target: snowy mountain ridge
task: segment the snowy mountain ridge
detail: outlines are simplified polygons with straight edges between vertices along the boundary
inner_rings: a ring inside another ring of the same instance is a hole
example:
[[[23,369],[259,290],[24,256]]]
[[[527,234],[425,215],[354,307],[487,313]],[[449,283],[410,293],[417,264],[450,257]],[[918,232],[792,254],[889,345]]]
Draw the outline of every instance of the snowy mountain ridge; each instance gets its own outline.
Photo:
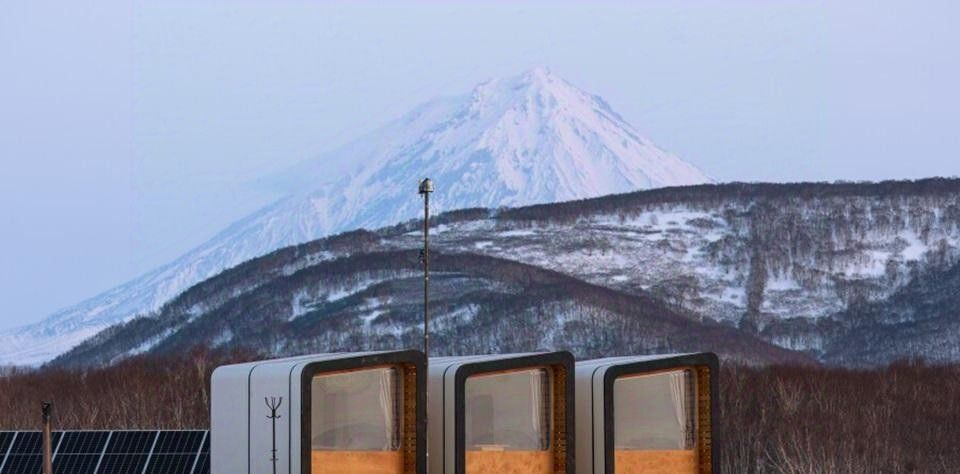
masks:
[[[515,208],[459,210],[436,216],[431,233],[431,296],[432,346],[441,354],[567,349],[582,358],[629,353],[714,351],[724,358],[756,363],[817,361],[843,366],[877,366],[919,357],[935,364],[960,361],[960,292],[960,179],[931,179],[874,183],[735,183],[664,188],[583,200]],[[249,349],[271,356],[338,350],[383,350],[417,346],[422,328],[421,222],[411,221],[373,231],[355,231],[286,248],[244,263],[196,285],[167,304],[156,317],[140,318],[109,328],[54,361],[59,366],[97,366],[145,352],[160,354],[180,353],[196,347]]]
[[[428,175],[439,185],[430,202],[436,213],[457,208],[517,206],[587,198],[642,189],[705,183],[711,180],[695,167],[660,149],[637,132],[598,97],[582,91],[546,69],[538,68],[517,76],[483,82],[466,95],[430,101],[376,131],[293,169],[305,183],[324,183],[290,190],[287,196],[241,220],[173,262],[32,325],[0,332],[0,364],[36,364],[45,362],[109,326],[154,311],[192,285],[237,264],[280,248],[354,228],[377,228],[418,217],[422,205],[415,193],[417,180]],[[359,164],[356,172],[335,178],[326,174],[326,164],[345,160]]]

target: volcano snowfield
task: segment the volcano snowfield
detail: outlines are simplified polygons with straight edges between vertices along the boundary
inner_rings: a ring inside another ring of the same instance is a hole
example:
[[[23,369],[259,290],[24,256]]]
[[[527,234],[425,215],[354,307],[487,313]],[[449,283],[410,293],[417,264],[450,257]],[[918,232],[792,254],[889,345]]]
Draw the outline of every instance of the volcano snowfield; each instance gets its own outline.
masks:
[[[960,360],[957,278],[960,237],[960,180],[932,179],[871,184],[721,184],[659,189],[586,200],[508,209],[470,209],[439,215],[433,223],[433,333],[437,353],[471,353],[564,348],[584,357],[625,353],[712,350],[727,358],[753,363],[818,361],[847,365],[877,365],[908,357],[946,362]],[[219,348],[245,347],[270,355],[322,351],[414,347],[421,337],[420,223],[412,221],[376,231],[356,231],[283,249],[246,262],[190,288],[155,313],[109,329],[53,361],[56,366],[101,365],[138,353],[174,353],[196,346]]]
[[[439,184],[431,200],[435,211],[480,207],[494,208],[571,200],[659,187],[698,184],[711,181],[702,171],[655,146],[611,109],[601,98],[581,90],[546,69],[538,68],[517,76],[485,81],[466,94],[429,101],[379,129],[277,176],[263,178],[285,194],[274,203],[242,219],[173,262],[29,326],[0,332],[0,364],[37,364],[49,360],[110,325],[156,311],[187,288],[223,270],[276,249],[359,228],[378,228],[418,217],[422,206],[414,193],[418,180],[428,175]],[[356,169],[345,176],[329,174],[329,163],[356,163]]]

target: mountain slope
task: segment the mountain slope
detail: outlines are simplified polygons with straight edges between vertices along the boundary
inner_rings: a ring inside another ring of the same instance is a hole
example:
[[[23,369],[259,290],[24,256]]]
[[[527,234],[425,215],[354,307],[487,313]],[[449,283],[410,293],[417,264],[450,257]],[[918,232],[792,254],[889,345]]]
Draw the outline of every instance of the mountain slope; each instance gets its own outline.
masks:
[[[814,358],[831,363],[866,366],[914,356],[936,361],[960,361],[954,340],[960,317],[954,310],[960,264],[960,179],[929,179],[913,182],[814,184],[728,184],[667,188],[577,201],[502,209],[468,209],[442,214],[433,223],[432,246],[439,254],[435,307],[440,340],[451,326],[467,337],[446,341],[445,352],[480,352],[494,349],[531,350],[541,346],[568,348],[580,355],[606,355],[632,351],[710,349],[731,357],[761,362]],[[421,245],[419,224],[413,221],[373,232],[359,231],[284,249],[244,263],[195,286],[165,306],[156,318],[141,318],[103,332],[56,362],[64,365],[108,362],[138,352],[180,350],[193,344],[250,344],[257,350],[276,354],[347,347],[407,347],[417,345],[420,299],[415,250]]]
[[[936,270],[923,273],[888,298],[880,301],[854,305],[835,317],[839,320],[856,322],[856,330],[846,332],[830,344],[828,362],[850,365],[869,365],[890,362],[899,358],[921,357],[927,354],[939,355],[938,359],[955,361],[960,360],[960,263],[945,270]]]
[[[191,285],[239,263],[282,247],[357,228],[376,228],[417,217],[421,205],[415,195],[417,180],[428,175],[441,185],[431,200],[436,211],[477,206],[494,208],[577,199],[657,187],[705,183],[710,179],[691,165],[657,148],[614,112],[602,99],[580,90],[545,69],[535,69],[516,77],[492,80],[478,85],[470,94],[428,102],[378,130],[292,170],[288,195],[271,205],[239,221],[179,259],[139,278],[58,313],[39,323],[0,333],[0,363],[34,364],[47,360],[109,325],[153,311]],[[326,175],[328,162],[359,162],[358,170],[344,177]]]
[[[236,295],[200,313],[193,311],[187,294],[168,305],[159,318],[137,318],[78,346],[53,362],[61,366],[84,366],[109,364],[132,353],[148,351],[158,354],[176,353],[198,346],[251,349],[274,356],[309,352],[416,347],[421,341],[422,287],[417,250],[407,250],[356,254],[311,265],[290,274],[274,272],[278,277],[257,285],[232,275],[233,269],[193,288],[231,288]],[[714,350],[726,358],[749,362],[811,362],[804,356],[771,345],[753,336],[710,321],[699,321],[669,309],[663,303],[642,294],[630,294],[590,284],[562,274],[516,262],[474,254],[433,254],[432,297],[432,347],[437,355],[503,351],[522,352],[542,348],[567,349],[588,357],[626,351],[636,353]],[[242,266],[234,269],[241,274],[246,272]]]

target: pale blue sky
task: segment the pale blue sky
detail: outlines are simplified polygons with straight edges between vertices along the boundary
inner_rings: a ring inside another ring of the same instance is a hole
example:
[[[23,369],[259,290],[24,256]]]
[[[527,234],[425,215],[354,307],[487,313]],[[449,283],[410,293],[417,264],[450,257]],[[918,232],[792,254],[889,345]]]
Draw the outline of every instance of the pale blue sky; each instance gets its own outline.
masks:
[[[273,197],[249,184],[257,177],[277,171],[371,129],[434,96],[468,91],[476,82],[543,64],[580,87],[598,94],[653,141],[697,165],[718,179],[779,181],[904,178],[960,174],[956,117],[960,107],[959,9],[950,2],[637,2],[573,4],[502,2],[484,6],[444,2],[394,5],[389,8],[308,1],[59,2],[5,1],[0,16],[0,296],[0,327],[30,322],[169,261]]]

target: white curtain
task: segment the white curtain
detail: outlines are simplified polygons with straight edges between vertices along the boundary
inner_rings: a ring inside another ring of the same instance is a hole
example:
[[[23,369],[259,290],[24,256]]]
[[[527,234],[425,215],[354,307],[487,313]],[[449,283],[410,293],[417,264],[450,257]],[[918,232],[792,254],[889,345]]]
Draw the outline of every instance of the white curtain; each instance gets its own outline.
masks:
[[[676,420],[681,430],[682,436],[680,449],[688,449],[692,447],[693,443],[693,420],[691,414],[690,386],[689,382],[691,375],[688,370],[669,373],[669,383]]]
[[[541,449],[545,448],[548,444],[549,432],[548,434],[549,401],[543,399],[549,392],[546,388],[549,378],[546,370],[538,370],[530,377],[532,409],[531,408],[532,424],[534,431],[539,437],[538,441]]]
[[[396,419],[397,414],[396,373],[395,369],[381,371],[379,383],[379,400],[381,409],[381,413],[384,417],[385,440],[383,450],[392,450],[398,447]]]

